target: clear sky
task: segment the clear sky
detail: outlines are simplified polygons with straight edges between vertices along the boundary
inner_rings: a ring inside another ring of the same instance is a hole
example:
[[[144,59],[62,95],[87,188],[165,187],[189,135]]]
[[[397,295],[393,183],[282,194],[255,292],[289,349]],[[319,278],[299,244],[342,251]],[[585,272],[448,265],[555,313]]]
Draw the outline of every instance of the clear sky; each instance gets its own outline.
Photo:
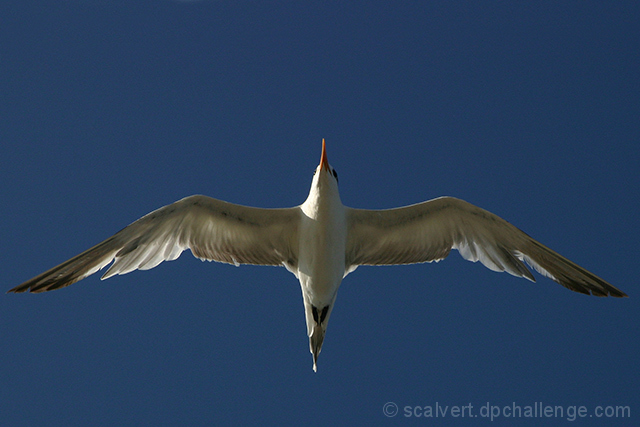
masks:
[[[425,407],[473,406],[461,416],[420,421],[446,425],[473,425],[483,406],[586,406],[580,425],[630,425],[630,419],[596,418],[596,407],[630,406],[632,420],[640,416],[638,241],[638,198],[640,187],[640,7],[636,1],[408,2],[380,1],[356,2],[107,0],[29,1],[0,1],[0,178],[2,183],[1,272],[6,290],[94,245],[151,210],[196,192],[236,203],[264,207],[294,206],[304,201],[320,157],[321,139],[326,138],[329,161],[339,171],[342,202],[356,208],[390,208],[445,195],[457,196],[500,215],[535,238],[630,294],[630,299],[598,298],[574,293],[539,275],[536,284],[465,261],[455,252],[441,263],[396,267],[361,267],[342,282],[316,374],[312,370],[299,283],[286,269],[203,263],[186,252],[176,261],[100,282],[98,274],[62,290],[43,294],[4,295],[0,300],[0,425],[206,425],[249,422],[308,422],[313,425],[406,423]],[[495,425],[565,425],[568,417],[511,420],[501,411]],[[399,413],[390,421],[382,411],[386,402],[396,403]]]

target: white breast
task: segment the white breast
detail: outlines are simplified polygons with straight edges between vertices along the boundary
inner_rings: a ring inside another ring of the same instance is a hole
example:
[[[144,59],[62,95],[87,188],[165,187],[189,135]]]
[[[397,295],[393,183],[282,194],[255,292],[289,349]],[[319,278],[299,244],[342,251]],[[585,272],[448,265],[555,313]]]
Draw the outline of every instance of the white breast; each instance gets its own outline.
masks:
[[[346,223],[346,210],[338,198],[327,197],[309,198],[301,207],[303,214],[300,225],[299,234],[300,241],[299,246],[298,277],[304,292],[306,293],[310,303],[318,307],[322,307],[331,303],[344,275],[345,269],[345,253],[347,228]]]

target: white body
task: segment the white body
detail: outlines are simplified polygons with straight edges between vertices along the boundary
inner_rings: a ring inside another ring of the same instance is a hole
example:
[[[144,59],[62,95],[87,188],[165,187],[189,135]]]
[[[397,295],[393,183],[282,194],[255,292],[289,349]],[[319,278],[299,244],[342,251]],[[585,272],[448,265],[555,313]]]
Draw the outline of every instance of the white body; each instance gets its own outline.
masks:
[[[297,276],[301,285],[305,309],[308,336],[310,337],[310,350],[314,356],[314,372],[318,355],[321,349],[328,322],[337,294],[338,289],[345,274],[345,257],[347,237],[347,225],[346,210],[340,199],[336,177],[332,176],[331,167],[322,161],[315,174],[308,198],[300,207],[301,215],[299,234],[299,254]]]

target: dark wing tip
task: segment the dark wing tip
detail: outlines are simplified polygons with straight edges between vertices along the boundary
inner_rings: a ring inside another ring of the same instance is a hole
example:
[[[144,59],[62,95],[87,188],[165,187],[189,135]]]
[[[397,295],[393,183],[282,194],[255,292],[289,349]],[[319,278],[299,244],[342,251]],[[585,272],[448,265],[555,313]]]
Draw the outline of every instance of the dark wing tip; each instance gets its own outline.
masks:
[[[608,296],[619,298],[628,298],[629,296],[625,293],[621,291],[616,288],[612,288],[614,289],[608,289]]]
[[[528,243],[532,249],[532,253],[525,253],[525,259],[528,264],[532,266],[540,273],[550,278],[561,285],[572,291],[588,295],[600,297],[606,297],[608,296],[620,298],[629,296],[603,279],[590,272],[538,242],[528,237]]]
[[[23,293],[27,292],[32,293],[38,293],[47,291],[53,289],[50,289],[45,286],[37,286],[39,287],[33,286],[32,282],[26,282],[7,291],[7,293]]]
[[[555,281],[572,291],[588,295],[599,297],[607,297],[609,296],[619,298],[628,297],[628,295],[602,279],[597,278],[597,276],[591,275],[593,280],[590,282],[585,282],[565,277],[559,280],[556,279]]]
[[[35,292],[33,293],[38,292],[37,288],[42,288],[42,286],[37,286],[37,282],[33,279],[30,280],[25,282],[7,291],[7,293],[14,293]],[[44,290],[40,290],[41,293]]]
[[[38,276],[19,285],[6,292],[9,293],[22,293],[26,292],[35,293],[40,293],[59,289],[70,285],[82,279],[82,275],[70,274],[59,277],[44,277]],[[46,272],[42,275],[48,274]]]
[[[628,296],[627,294],[623,292],[616,289],[615,291],[613,290],[607,290],[607,292],[603,292],[592,290],[591,291],[590,295],[598,297],[608,297],[623,298],[627,298]],[[585,293],[589,294],[588,292]]]

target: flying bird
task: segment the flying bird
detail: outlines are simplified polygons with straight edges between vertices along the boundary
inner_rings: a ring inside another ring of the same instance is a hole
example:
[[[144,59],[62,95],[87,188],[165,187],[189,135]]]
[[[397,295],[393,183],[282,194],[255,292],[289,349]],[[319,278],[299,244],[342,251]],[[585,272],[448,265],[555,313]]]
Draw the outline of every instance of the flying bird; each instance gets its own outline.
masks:
[[[298,278],[301,286],[311,353],[313,357],[313,371],[317,370],[317,362],[339,287],[344,277],[361,265],[388,265],[422,263],[442,260],[455,248],[468,261],[479,261],[490,269],[535,281],[526,263],[539,273],[576,292],[598,296],[627,297],[624,292],[538,242],[502,218],[462,200],[450,197],[443,197],[404,207],[382,210],[353,209],[342,205],[338,188],[338,175],[328,162],[323,138],[320,164],[315,171],[308,197],[300,206],[288,208],[268,209],[243,206],[200,195],[189,196],[145,215],[103,242],[10,290],[9,292],[43,292],[66,287],[95,273],[114,261],[103,275],[102,279],[136,270],[149,270],[164,261],[175,260],[187,248],[199,259],[239,265],[245,264],[283,266]]]

